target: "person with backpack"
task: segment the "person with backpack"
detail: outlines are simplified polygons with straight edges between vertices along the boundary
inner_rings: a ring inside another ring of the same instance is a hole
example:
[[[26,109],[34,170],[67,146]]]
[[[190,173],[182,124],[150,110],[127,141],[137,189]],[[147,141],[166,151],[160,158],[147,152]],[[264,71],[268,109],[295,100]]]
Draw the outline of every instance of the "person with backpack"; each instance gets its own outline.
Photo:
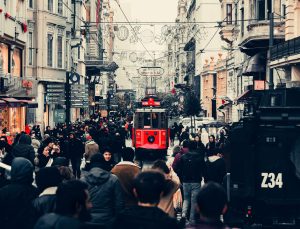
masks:
[[[205,153],[206,152],[197,150],[197,143],[194,141],[189,141],[189,152],[181,156],[177,164],[175,171],[183,184],[183,196],[184,202],[183,200],[182,219],[183,217],[188,223],[188,219],[191,223],[195,223],[196,219],[196,197],[201,187],[202,180],[205,175],[206,167],[204,159]]]

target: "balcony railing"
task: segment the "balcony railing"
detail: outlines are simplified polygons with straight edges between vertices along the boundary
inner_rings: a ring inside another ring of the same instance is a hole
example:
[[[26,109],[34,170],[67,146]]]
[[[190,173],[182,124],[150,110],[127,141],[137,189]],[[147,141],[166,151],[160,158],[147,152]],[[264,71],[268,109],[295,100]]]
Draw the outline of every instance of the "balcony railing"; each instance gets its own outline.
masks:
[[[298,54],[300,54],[300,37],[299,37],[292,39],[276,45],[271,48],[271,59],[272,61],[286,57]]]

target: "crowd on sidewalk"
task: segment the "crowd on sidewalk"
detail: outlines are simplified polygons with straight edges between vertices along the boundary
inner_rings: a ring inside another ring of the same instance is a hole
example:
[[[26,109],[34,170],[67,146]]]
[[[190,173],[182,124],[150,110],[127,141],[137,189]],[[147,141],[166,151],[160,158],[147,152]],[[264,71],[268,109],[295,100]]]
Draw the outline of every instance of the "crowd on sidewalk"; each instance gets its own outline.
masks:
[[[90,121],[69,126],[63,125],[58,125],[53,129],[47,127],[42,138],[39,128],[35,127],[20,133],[11,145],[5,136],[0,137],[0,146],[1,162],[11,167],[10,171],[0,168],[0,222],[1,228],[34,228],[38,229],[83,228],[193,228],[217,229],[228,228],[221,220],[221,215],[225,213],[227,208],[227,199],[226,194],[221,184],[226,173],[226,164],[222,154],[222,148],[211,135],[208,143],[205,147],[201,140],[201,136],[196,135],[182,140],[181,145],[173,148],[174,162],[170,164],[162,160],[154,161],[151,168],[143,170],[135,162],[135,150],[126,146],[125,141],[128,135],[125,126],[129,124],[123,119],[113,123],[106,120]],[[180,217],[176,218],[179,213]]]

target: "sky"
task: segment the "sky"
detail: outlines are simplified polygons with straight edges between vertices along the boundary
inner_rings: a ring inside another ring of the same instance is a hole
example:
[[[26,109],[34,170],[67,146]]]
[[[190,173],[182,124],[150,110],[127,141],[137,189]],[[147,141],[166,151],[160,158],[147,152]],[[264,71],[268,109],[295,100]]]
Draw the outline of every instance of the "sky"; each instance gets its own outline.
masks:
[[[177,15],[177,10],[178,0],[119,0],[121,7],[128,18],[130,22],[175,22]],[[148,54],[145,49],[140,43],[130,43],[128,38],[126,41],[120,41],[117,37],[115,40],[115,52],[121,52],[122,50],[126,50],[137,53],[142,52],[146,52],[146,59],[152,59],[154,50],[156,58],[166,55],[162,52],[166,51],[167,47],[166,43],[159,45],[154,42],[143,42],[147,49],[151,52]],[[131,88],[127,75],[130,75],[134,77],[137,76],[137,68],[139,68],[138,63],[133,63],[129,61],[123,61],[120,63],[123,67],[117,71],[117,82],[120,88]],[[114,9],[114,22],[127,22],[124,16],[115,2],[115,0],[111,0],[111,5]],[[159,35],[161,30],[162,24],[155,24],[154,28],[149,25],[141,26],[140,31],[142,35],[145,30],[155,31],[156,35]],[[130,28],[127,23],[126,25],[129,29]],[[130,29],[130,33],[132,36],[132,32]],[[134,23],[131,25],[136,26]]]

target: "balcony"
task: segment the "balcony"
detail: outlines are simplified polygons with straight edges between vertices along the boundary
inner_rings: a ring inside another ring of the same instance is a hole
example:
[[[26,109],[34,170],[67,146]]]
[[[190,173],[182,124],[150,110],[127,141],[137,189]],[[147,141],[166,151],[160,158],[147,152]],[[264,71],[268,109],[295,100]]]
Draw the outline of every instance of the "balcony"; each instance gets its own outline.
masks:
[[[238,30],[236,25],[232,24],[226,24],[222,25],[222,28],[219,34],[221,35],[221,39],[227,43],[231,44],[236,38],[239,32],[239,30]]]
[[[300,54],[300,37],[298,37],[293,39],[292,39],[276,45],[271,48],[271,61],[277,60],[283,58],[287,58],[294,55]]]
[[[247,54],[248,55],[252,56],[259,52],[268,50],[269,44],[270,29],[270,25],[269,20],[259,21],[255,20],[248,22],[250,23],[247,27],[247,31],[240,44],[241,48],[241,51]],[[274,43],[276,44],[283,41],[285,36],[284,26],[284,22],[282,21],[275,21],[274,24]]]

